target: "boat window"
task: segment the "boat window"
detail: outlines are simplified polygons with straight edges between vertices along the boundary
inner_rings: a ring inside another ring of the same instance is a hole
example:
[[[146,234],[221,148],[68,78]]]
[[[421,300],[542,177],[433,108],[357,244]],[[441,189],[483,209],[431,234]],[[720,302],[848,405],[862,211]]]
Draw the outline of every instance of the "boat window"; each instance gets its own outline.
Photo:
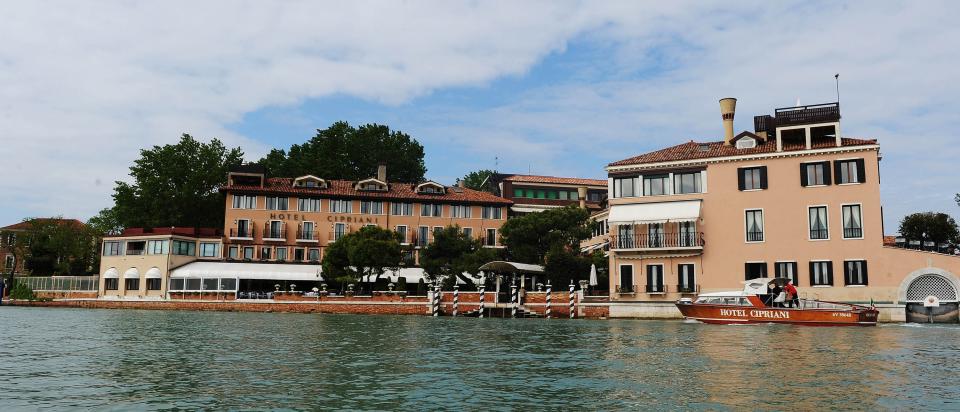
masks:
[[[738,304],[741,306],[748,306],[750,305],[748,300],[745,298],[742,297],[738,299]]]

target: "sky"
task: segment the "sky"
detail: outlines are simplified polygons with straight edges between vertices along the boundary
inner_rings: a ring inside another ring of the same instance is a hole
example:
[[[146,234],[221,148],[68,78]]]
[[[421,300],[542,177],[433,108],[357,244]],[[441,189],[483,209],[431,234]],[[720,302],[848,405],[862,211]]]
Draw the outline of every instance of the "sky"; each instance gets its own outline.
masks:
[[[270,150],[305,141],[335,121],[384,124],[412,135],[425,146],[427,177],[448,184],[470,171],[487,167],[506,172],[604,178],[607,163],[683,142],[722,140],[718,98],[738,97],[736,130],[752,130],[752,116],[772,113],[774,108],[836,101],[835,73],[840,73],[841,130],[846,137],[877,138],[881,146],[882,195],[886,233],[894,233],[901,216],[918,211],[942,211],[960,217],[953,195],[960,191],[955,165],[960,157],[960,46],[960,2],[725,1],[721,2],[353,1],[349,2],[249,1],[101,1],[93,2],[0,2],[0,226],[30,217],[59,215],[85,220],[111,204],[114,181],[129,179],[128,169],[142,148],[176,142],[182,133],[241,147],[252,162]]]

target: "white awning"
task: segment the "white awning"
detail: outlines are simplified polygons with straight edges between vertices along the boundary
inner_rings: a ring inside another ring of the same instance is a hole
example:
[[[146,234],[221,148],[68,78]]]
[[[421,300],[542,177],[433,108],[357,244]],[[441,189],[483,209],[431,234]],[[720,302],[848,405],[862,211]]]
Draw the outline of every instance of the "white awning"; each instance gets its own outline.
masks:
[[[605,246],[610,242],[606,241],[600,243],[581,248],[581,252],[588,252],[601,248]]]
[[[673,222],[696,221],[700,215],[701,201],[697,200],[690,201],[683,201],[648,203],[621,205],[612,205],[608,220],[609,224],[639,224]]]
[[[158,279],[162,277],[161,271],[156,267],[151,267],[145,274],[145,278],[148,279]]]
[[[511,273],[544,273],[544,267],[539,265],[502,261],[494,261],[485,264],[478,269],[481,271],[491,271]]]
[[[323,281],[321,265],[282,264],[221,262],[193,262],[173,270],[170,276],[174,278],[215,278],[227,278],[273,280],[316,281]]]
[[[118,270],[114,267],[110,268],[104,272],[103,277],[104,278],[119,278],[119,274]]]
[[[137,269],[132,267],[125,272],[123,277],[126,279],[135,279],[139,278],[139,273]]]
[[[389,279],[389,282],[398,282],[400,277],[403,277],[408,284],[418,283],[422,280],[427,282],[423,268],[402,268],[397,271],[389,269],[385,269],[378,279]],[[365,282],[373,282],[375,277],[372,275],[366,275],[363,280]]]

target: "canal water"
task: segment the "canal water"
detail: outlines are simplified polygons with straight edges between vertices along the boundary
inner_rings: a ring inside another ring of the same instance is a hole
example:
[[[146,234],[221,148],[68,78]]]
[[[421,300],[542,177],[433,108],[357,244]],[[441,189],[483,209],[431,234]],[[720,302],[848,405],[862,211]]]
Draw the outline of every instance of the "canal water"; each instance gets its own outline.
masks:
[[[142,410],[255,409],[506,410],[629,409],[855,409],[960,409],[960,387],[957,358],[960,353],[960,328],[952,326],[885,325],[873,328],[818,328],[781,325],[721,326],[670,321],[437,318],[413,316],[385,316],[20,308],[0,306],[0,406],[1,410],[68,409]]]

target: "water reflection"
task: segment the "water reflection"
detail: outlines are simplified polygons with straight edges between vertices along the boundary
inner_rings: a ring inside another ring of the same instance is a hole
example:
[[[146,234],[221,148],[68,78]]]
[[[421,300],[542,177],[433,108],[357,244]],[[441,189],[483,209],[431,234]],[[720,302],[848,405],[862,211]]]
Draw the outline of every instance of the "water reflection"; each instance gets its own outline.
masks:
[[[783,325],[724,326],[631,320],[592,321],[438,318],[407,316],[352,316],[297,314],[34,309],[0,307],[2,338],[0,371],[9,389],[0,393],[0,404],[6,408],[221,409],[536,409],[677,409],[817,409],[956,408],[960,389],[950,381],[960,343],[960,327],[887,325],[874,328],[808,328]]]

